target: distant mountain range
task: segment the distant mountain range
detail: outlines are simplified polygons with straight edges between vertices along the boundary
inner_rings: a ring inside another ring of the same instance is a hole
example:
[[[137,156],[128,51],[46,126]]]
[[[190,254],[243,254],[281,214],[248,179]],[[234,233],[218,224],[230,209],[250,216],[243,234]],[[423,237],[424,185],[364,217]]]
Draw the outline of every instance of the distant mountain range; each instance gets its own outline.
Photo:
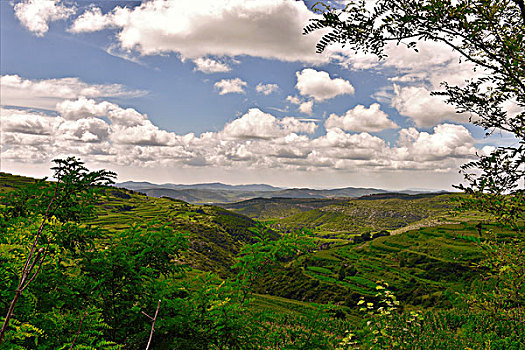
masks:
[[[333,189],[287,188],[282,188],[264,184],[231,185],[220,183],[207,183],[187,185],[179,184],[155,184],[147,182],[140,182],[128,181],[116,184],[116,186],[144,193],[149,196],[156,197],[168,197],[185,201],[189,203],[199,204],[206,203],[230,203],[247,200],[255,198],[291,198],[314,199],[347,198],[354,198],[371,195],[385,194],[386,195],[394,192],[381,189],[349,187]],[[405,191],[396,191],[396,193],[413,194],[428,193],[428,191],[409,190]]]
[[[164,189],[173,189],[177,190],[184,189],[216,190],[239,191],[275,191],[283,189],[283,188],[273,186],[265,184],[230,185],[217,182],[213,183],[206,183],[186,185],[184,184],[172,184],[168,183],[164,184],[155,184],[147,182],[140,182],[128,181],[117,184],[118,187],[122,187],[134,190],[159,188]]]

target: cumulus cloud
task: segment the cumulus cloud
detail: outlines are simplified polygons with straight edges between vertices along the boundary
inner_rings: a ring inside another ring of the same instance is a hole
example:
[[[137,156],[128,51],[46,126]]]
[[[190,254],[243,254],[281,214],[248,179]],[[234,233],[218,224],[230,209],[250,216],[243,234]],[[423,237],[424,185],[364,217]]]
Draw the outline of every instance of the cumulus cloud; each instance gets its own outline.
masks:
[[[103,120],[95,118],[85,118],[87,119],[71,120],[66,120],[61,124],[57,130],[63,139],[71,141],[79,141],[87,143],[98,142],[108,139],[110,132],[110,126]]]
[[[1,96],[2,105],[8,105],[22,107],[48,109],[53,110],[58,102],[68,99],[73,99],[81,97],[93,98],[114,97],[136,97],[145,95],[148,92],[140,90],[130,90],[120,84],[88,84],[76,78],[71,77],[67,78],[32,80],[23,78],[17,75],[6,75],[0,76]]]
[[[91,99],[81,98],[77,100],[67,100],[56,106],[62,118],[68,121],[73,121],[80,125],[82,121],[93,120],[104,121],[99,118],[107,118],[110,122],[110,127],[111,131],[108,135],[107,141],[111,141],[118,145],[162,146],[168,146],[176,144],[176,136],[172,133],[160,129],[151,123],[147,116],[131,108],[123,108],[113,103],[105,101],[98,103]],[[89,125],[95,125],[92,121]],[[96,125],[101,126],[100,121]]]
[[[325,129],[338,128],[349,131],[368,132],[378,132],[387,129],[397,128],[399,126],[389,119],[387,114],[380,109],[380,104],[374,103],[368,108],[362,105],[358,105],[352,109],[348,110],[344,115],[338,116],[335,114],[331,114],[329,118],[325,122]]]
[[[200,71],[207,74],[225,72],[231,71],[230,67],[224,63],[210,58],[198,58],[193,60],[196,66],[194,70]]]
[[[449,84],[462,86],[466,80],[482,75],[483,71],[479,69],[475,73],[473,69],[474,65],[469,62],[459,62],[460,55],[443,43],[426,41],[418,43],[418,52],[415,52],[404,45],[388,44],[385,51],[388,56],[384,61],[375,63],[375,68],[394,68],[396,73],[388,79],[395,84],[380,88],[374,96],[384,103],[388,102],[403,115],[411,118],[417,127],[431,127],[446,121],[467,122],[468,118],[464,115],[456,114],[454,108],[446,103],[442,97],[429,95],[433,91],[442,90],[440,83],[446,80]]]
[[[307,100],[300,98],[296,96],[288,96],[285,100],[293,104],[298,105],[298,110],[302,113],[306,114],[311,115],[313,111],[313,108],[314,100]]]
[[[245,114],[241,117],[227,124],[222,133],[226,138],[239,139],[273,139],[281,136],[285,136],[291,133],[313,133],[317,127],[315,123],[311,122],[301,122],[295,118],[289,117],[279,120],[271,114],[265,113],[256,108],[252,108]]]
[[[40,113],[28,113],[20,110],[12,109],[2,109],[2,131],[8,133],[35,135],[40,135],[44,136],[49,135],[53,135],[61,121],[60,119]]]
[[[98,102],[92,99],[81,98],[76,100],[67,100],[57,106],[58,115],[54,116],[24,110],[2,109],[2,159],[11,162],[48,162],[55,157],[66,154],[82,156],[102,164],[159,168],[182,167],[200,168],[212,166],[216,169],[293,169],[298,170],[338,169],[350,171],[356,169],[372,171],[385,170],[411,170],[446,171],[475,156],[476,150],[472,136],[464,126],[451,124],[439,124],[430,132],[423,132],[413,128],[399,130],[399,139],[395,146],[388,145],[384,140],[367,132],[349,133],[340,127],[328,128],[324,134],[314,136],[318,126],[315,122],[291,117],[278,118],[255,107],[228,123],[219,132],[206,132],[200,135],[190,134],[182,135],[160,129],[149,120],[148,116],[130,108],[125,108],[107,101]]]
[[[219,90],[219,94],[222,95],[232,93],[245,93],[244,89],[247,85],[247,83],[239,78],[234,78],[236,79],[223,79],[215,83],[214,86]]]
[[[431,127],[443,121],[452,121],[467,122],[469,119],[462,114],[457,114],[453,106],[446,104],[444,98],[440,96],[431,96],[429,90],[423,86],[412,86],[402,87],[394,84],[394,96],[391,101],[393,107],[397,109],[401,115],[411,118],[417,127]]]
[[[310,101],[305,101],[301,103],[300,103],[298,108],[300,112],[310,115],[313,113],[313,105],[314,101],[312,100],[308,100]]]
[[[347,50],[337,46],[331,47],[332,55],[339,64],[355,70],[366,69],[381,70],[386,69],[396,73],[388,78],[394,85],[380,87],[375,96],[379,102],[390,103],[403,115],[412,118],[418,127],[430,127],[446,121],[466,122],[467,118],[456,114],[453,107],[444,103],[443,99],[436,96],[431,97],[429,92],[442,90],[441,83],[445,81],[452,85],[462,86],[466,80],[483,75],[483,70],[478,68],[477,72],[473,71],[474,65],[464,60],[460,64],[460,55],[445,44],[428,41],[423,41],[417,43],[418,53],[404,45],[390,43],[385,48],[386,58],[380,62],[375,56],[359,52],[354,55],[349,55]],[[384,93],[395,88],[395,93]]]
[[[117,24],[118,20],[118,15],[103,15],[101,9],[96,7],[92,7],[76,18],[73,24],[69,29],[69,31],[74,33],[89,32],[99,31],[108,28],[115,28],[119,26]]]
[[[263,83],[259,83],[256,87],[256,91],[265,95],[269,95],[274,92],[276,92],[279,88],[280,87],[276,84],[269,83],[265,84]]]
[[[350,94],[351,96],[355,92],[354,88],[349,81],[339,78],[332,79],[327,72],[321,71],[317,71],[314,69],[308,68],[296,73],[297,79],[296,87],[301,95],[310,97],[317,101],[322,101],[333,98],[339,95]]]
[[[196,59],[208,56],[231,57],[243,55],[288,61],[298,61],[314,63],[327,62],[327,56],[315,54],[315,46],[319,39],[319,35],[302,35],[302,29],[314,15],[303,2],[283,0],[259,0],[255,1],[233,0],[202,0],[197,7],[194,1],[188,0],[171,1],[151,0],[133,8],[117,7],[109,13],[103,14],[99,8],[92,8],[80,16],[73,24],[70,30],[75,33],[99,31],[105,28],[119,28],[117,39],[123,49],[139,51],[142,55],[151,55],[172,52],[180,54],[182,58]]]
[[[449,157],[460,158],[468,158],[475,154],[474,140],[471,134],[464,126],[451,124],[441,124],[433,128],[433,135],[426,132],[420,132],[414,128],[405,129],[401,130],[398,142],[401,151],[406,151],[408,159],[416,161],[438,161]]]
[[[76,11],[75,7],[62,4],[60,0],[25,0],[15,4],[14,9],[15,15],[26,28],[38,36],[43,36],[49,29],[49,23],[55,21],[66,19],[75,13]]]
[[[290,102],[290,103],[298,105],[302,103],[302,101],[299,97],[295,96],[287,96],[286,101]]]

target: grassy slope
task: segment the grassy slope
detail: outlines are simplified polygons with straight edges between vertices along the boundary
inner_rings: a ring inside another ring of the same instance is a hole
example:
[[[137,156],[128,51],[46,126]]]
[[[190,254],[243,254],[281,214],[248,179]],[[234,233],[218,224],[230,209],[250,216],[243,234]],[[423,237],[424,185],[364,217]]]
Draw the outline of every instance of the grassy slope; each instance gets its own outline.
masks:
[[[451,201],[452,195],[440,195],[424,197],[404,197],[408,199],[393,198],[373,200],[361,199],[348,200],[334,203],[327,202],[328,205],[305,211],[294,213],[286,207],[279,213],[280,217],[269,220],[274,227],[287,231],[292,231],[305,228],[311,231],[316,237],[347,239],[356,234],[369,233],[385,230],[394,230],[418,222],[432,218],[437,219],[448,215],[453,205]],[[278,208],[273,211],[278,213]]]
[[[233,263],[234,256],[243,245],[253,240],[253,233],[249,230],[255,228],[255,222],[249,218],[217,207],[193,205],[175,199],[147,197],[136,192],[115,188],[107,188],[97,210],[98,217],[86,223],[99,226],[110,231],[126,229],[133,224],[142,225],[154,220],[167,224],[179,232],[187,233],[191,248],[185,258],[190,265],[202,270],[213,271],[224,275]],[[0,173],[0,188],[2,192],[9,191],[34,181],[34,179]]]
[[[234,262],[234,257],[242,246],[253,241],[253,234],[251,230],[256,226],[254,221],[242,215],[230,212],[219,207],[194,205],[181,201],[168,198],[157,198],[144,196],[122,189],[113,189],[105,192],[109,195],[99,209],[99,217],[90,223],[112,230],[125,228],[132,224],[142,224],[152,220],[157,220],[172,227],[177,231],[187,234],[190,242],[190,249],[186,257],[188,263],[198,269],[217,272],[224,276]]]
[[[375,292],[375,282],[380,279],[389,282],[398,296],[409,304],[427,307],[447,307],[450,303],[447,296],[466,288],[477,275],[470,265],[481,257],[480,249],[473,241],[477,233],[474,226],[482,217],[469,214],[455,219],[461,223],[418,228],[392,236],[378,238],[363,244],[340,244],[302,256],[287,263],[285,268],[263,278],[258,285],[260,295],[256,297],[256,304],[261,307],[290,310],[309,306],[293,300],[308,302],[312,301],[325,302],[332,301],[353,307],[361,295],[372,296]],[[121,189],[108,189],[98,209],[100,216],[90,224],[99,225],[111,231],[123,229],[134,223],[142,224],[154,218],[168,224],[177,230],[188,234],[191,244],[190,252],[186,257],[189,263],[201,270],[209,270],[226,273],[240,247],[251,240],[255,222],[245,216],[212,206],[193,205],[173,199],[147,197],[134,192]],[[305,216],[292,216],[282,220],[283,225],[301,225],[311,220],[314,226],[327,230],[355,227],[357,233],[367,230],[376,230],[401,226],[409,222],[416,223],[441,216],[446,222],[451,196],[443,195],[412,200],[394,199],[347,201],[304,212]],[[0,186],[3,192],[34,180],[26,178],[0,174]],[[323,214],[319,218],[330,218],[330,220],[315,221],[311,213]],[[506,231],[502,228],[492,226],[493,231]],[[322,232],[319,228],[313,233]]]
[[[456,292],[464,292],[479,275],[479,271],[473,269],[473,264],[482,257],[482,251],[476,242],[477,236],[476,221],[470,221],[466,218],[460,218],[460,223],[421,228],[396,235],[378,238],[366,243],[357,245],[347,244],[318,251],[290,262],[286,269],[266,278],[259,286],[261,292],[299,300],[323,302],[331,301],[353,307],[362,295],[372,297],[375,293],[376,281],[383,280],[389,283],[397,296],[409,306],[428,307],[450,307]],[[512,231],[500,226],[484,224],[484,230],[490,230],[506,235],[512,235]]]
[[[0,193],[5,193],[9,191],[23,186],[29,184],[33,183],[37,180],[32,178],[21,176],[0,172]]]

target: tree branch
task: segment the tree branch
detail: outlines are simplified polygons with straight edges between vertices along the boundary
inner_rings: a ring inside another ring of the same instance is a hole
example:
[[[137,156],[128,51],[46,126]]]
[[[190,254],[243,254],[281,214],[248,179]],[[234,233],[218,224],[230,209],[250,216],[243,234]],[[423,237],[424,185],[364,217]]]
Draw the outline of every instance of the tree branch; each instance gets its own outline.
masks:
[[[511,0],[519,7],[521,14],[521,15],[523,21],[524,26],[525,24],[525,4],[524,0]]]
[[[2,343],[8,326],[13,314],[17,302],[23,291],[36,277],[39,272],[45,257],[45,252],[35,273],[27,282],[27,279],[38,261],[43,248],[38,251],[35,257],[35,251],[49,216],[50,211],[57,194],[60,181],[57,181],[54,191],[54,193],[43,217],[41,224],[33,242],[32,247],[28,256],[21,274],[19,284],[14,297],[9,308],[1,330],[0,331],[0,346]],[[49,245],[49,239],[48,241],[48,247]]]
[[[158,314],[160,307],[161,300],[159,299],[157,308],[154,316],[152,319],[152,325],[150,334],[148,342],[146,349],[147,350],[149,349],[154,331],[156,319],[157,319]],[[151,318],[150,316],[146,314],[146,316],[150,317]]]
[[[69,349],[70,350],[72,350],[77,339],[81,332],[83,322],[88,313],[89,312],[85,312],[82,317],[80,321],[79,327],[74,339]]]

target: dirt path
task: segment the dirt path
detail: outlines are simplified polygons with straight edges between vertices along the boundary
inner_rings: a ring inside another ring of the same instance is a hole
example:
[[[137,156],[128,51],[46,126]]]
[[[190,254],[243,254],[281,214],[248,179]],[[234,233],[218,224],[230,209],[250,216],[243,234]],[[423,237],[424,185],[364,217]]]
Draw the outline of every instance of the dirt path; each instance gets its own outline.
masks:
[[[391,235],[394,235],[403,233],[411,230],[415,230],[424,227],[431,227],[446,224],[457,224],[461,222],[459,221],[455,221],[441,220],[438,218],[428,218],[430,219],[426,219],[416,222],[412,223],[408,225],[397,229],[390,232]]]

